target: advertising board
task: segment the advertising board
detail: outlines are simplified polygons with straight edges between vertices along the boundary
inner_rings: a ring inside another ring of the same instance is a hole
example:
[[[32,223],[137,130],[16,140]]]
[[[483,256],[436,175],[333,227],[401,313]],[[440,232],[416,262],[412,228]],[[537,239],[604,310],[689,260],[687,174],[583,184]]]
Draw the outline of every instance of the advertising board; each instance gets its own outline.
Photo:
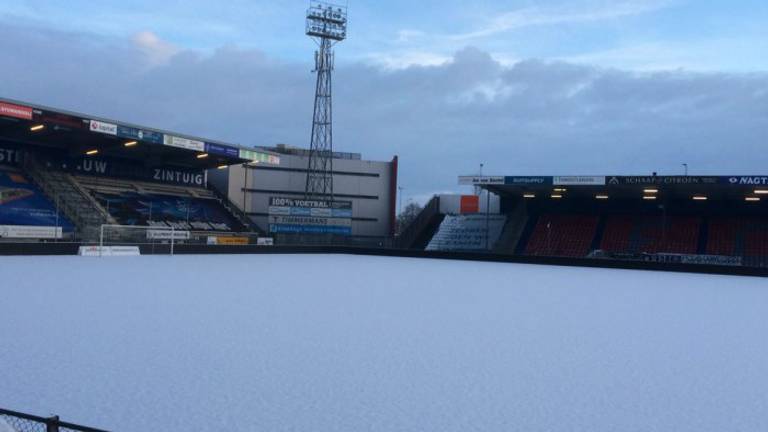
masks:
[[[0,102],[0,116],[11,117],[26,120],[32,120],[33,116],[33,112],[32,108],[8,103]]]
[[[605,185],[606,181],[605,176],[554,176],[553,179],[553,185],[564,186],[575,185]]]
[[[110,123],[94,120],[90,120],[90,131],[93,132],[106,134],[110,135],[117,136],[117,131],[118,127],[116,124]]]
[[[63,234],[62,227],[48,226],[26,226],[4,225],[0,225],[0,238],[13,239],[61,239]]]
[[[352,201],[311,200],[280,197],[270,197],[269,206],[269,229],[271,233],[324,234],[330,234],[351,235]]]
[[[171,135],[164,135],[163,144],[169,146],[190,150],[202,152],[206,151],[205,150],[205,142],[175,136]]]

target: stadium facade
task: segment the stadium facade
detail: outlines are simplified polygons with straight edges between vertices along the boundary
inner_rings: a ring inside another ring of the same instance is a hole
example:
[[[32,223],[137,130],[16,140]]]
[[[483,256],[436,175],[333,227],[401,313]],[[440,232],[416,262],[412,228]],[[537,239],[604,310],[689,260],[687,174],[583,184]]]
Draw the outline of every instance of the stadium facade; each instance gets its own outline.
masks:
[[[280,156],[280,165],[253,163],[232,166],[229,170],[211,173],[208,180],[219,189],[226,191],[229,199],[245,212],[260,226],[271,232],[276,229],[278,218],[290,217],[270,213],[270,206],[274,211],[273,198],[278,197],[300,201],[304,196],[309,154],[308,150],[282,145],[260,149]],[[395,155],[390,162],[364,160],[359,153],[333,152],[333,165],[334,201],[348,203],[351,210],[350,235],[362,237],[389,237],[394,234],[396,206],[398,159]]]

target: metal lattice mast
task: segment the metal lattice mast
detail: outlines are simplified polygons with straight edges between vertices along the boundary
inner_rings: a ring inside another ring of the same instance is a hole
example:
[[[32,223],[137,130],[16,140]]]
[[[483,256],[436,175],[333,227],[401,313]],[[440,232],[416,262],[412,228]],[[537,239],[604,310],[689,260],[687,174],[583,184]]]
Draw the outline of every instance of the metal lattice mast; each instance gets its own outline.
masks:
[[[332,121],[332,73],[334,65],[334,57],[333,46],[346,38],[347,8],[318,1],[311,1],[307,12],[306,33],[318,43],[319,47],[315,54],[315,70],[317,76],[312,129],[305,192],[306,198],[325,199],[333,200],[333,144]]]

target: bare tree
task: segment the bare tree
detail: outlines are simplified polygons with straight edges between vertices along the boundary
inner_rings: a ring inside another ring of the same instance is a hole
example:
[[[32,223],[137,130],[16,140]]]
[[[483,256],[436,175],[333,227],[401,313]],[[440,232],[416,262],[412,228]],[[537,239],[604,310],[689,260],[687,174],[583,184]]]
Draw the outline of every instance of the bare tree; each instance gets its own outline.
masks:
[[[423,207],[416,203],[410,201],[398,216],[397,219],[397,231],[398,235],[402,233],[416,218],[423,209]]]

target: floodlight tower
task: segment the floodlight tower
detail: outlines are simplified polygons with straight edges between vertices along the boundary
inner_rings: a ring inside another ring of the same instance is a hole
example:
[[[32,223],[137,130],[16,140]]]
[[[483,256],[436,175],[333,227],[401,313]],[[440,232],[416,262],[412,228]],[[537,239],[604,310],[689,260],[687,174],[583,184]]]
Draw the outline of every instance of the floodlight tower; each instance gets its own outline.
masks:
[[[347,7],[314,0],[310,0],[310,4],[306,18],[306,34],[314,39],[320,48],[315,52],[315,71],[317,76],[311,139],[305,191],[306,198],[325,199],[333,200],[333,163],[332,104],[332,72],[334,65],[334,57],[333,46],[346,38],[347,24]]]

